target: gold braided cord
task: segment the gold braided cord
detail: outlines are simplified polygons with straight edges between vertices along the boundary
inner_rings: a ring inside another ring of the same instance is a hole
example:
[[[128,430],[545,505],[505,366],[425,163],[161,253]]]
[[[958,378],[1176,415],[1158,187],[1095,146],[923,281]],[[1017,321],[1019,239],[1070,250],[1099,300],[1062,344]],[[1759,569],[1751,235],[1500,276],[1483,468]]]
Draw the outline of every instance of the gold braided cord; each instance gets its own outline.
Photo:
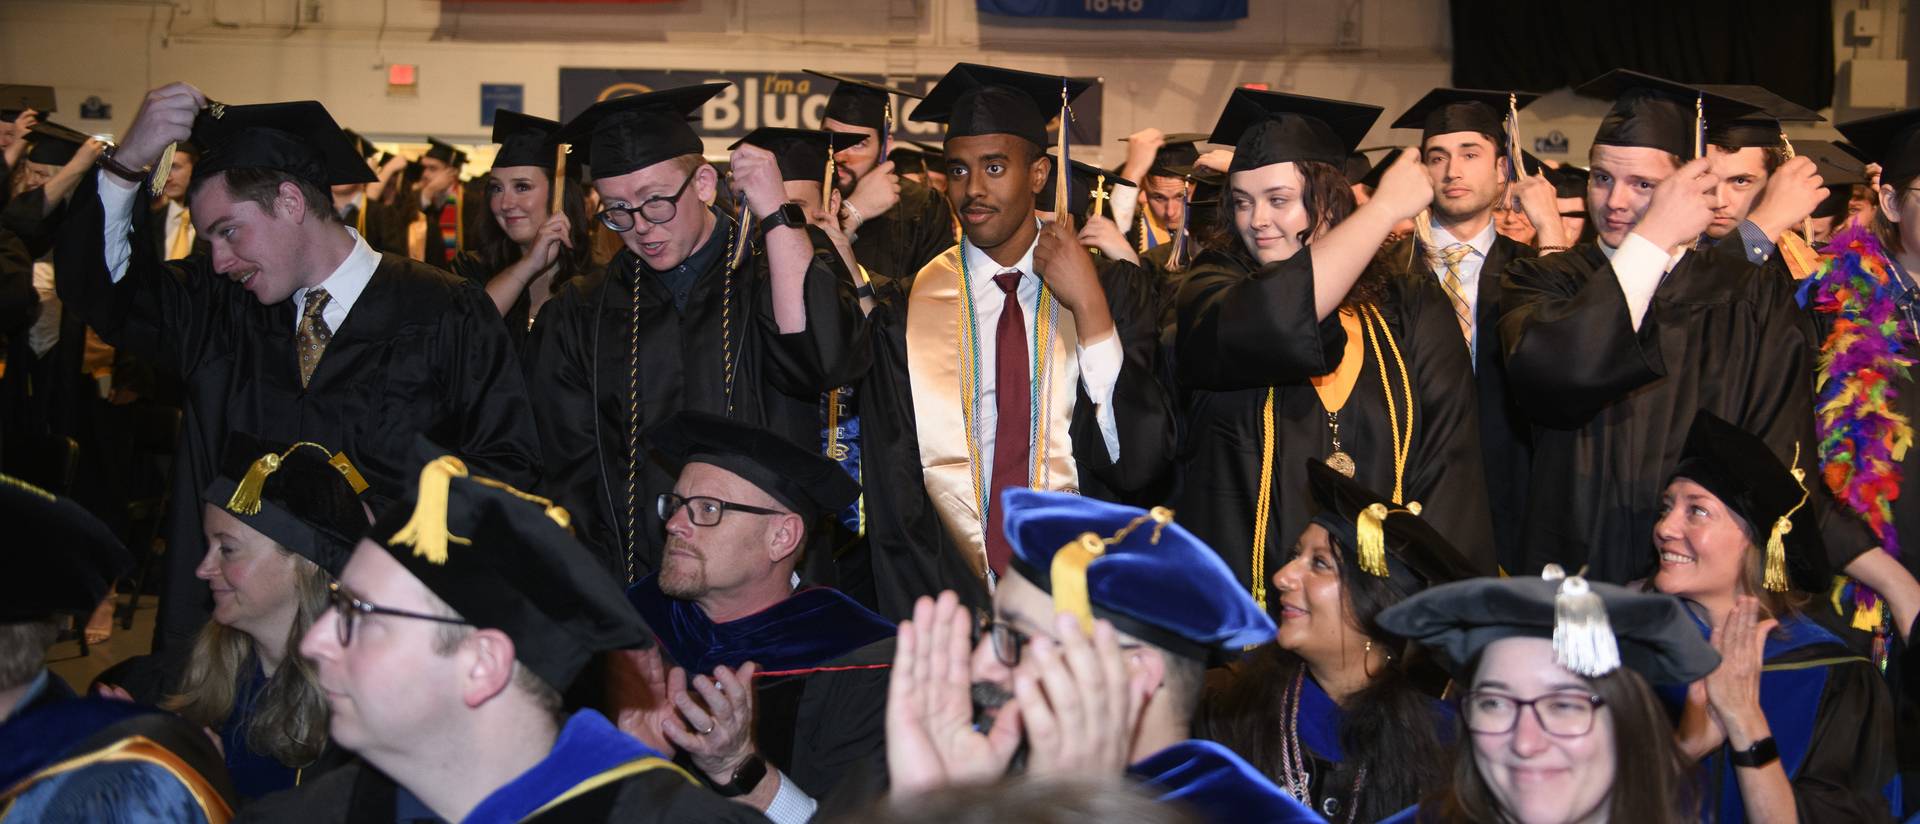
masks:
[[[631,584],[636,580],[635,561],[637,550],[637,478],[639,462],[639,407],[637,393],[640,312],[638,302],[639,263],[637,259],[629,294],[630,302],[626,438],[627,465],[625,497],[626,519],[626,540],[624,566],[626,584]]]
[[[1251,564],[1251,595],[1264,611],[1267,605],[1264,567],[1271,496],[1275,439],[1274,422],[1275,387],[1267,388],[1262,415],[1261,466],[1256,504]]]
[[[1043,435],[1048,429],[1050,411],[1051,353],[1054,342],[1054,320],[1057,304],[1050,289],[1043,281],[1036,311],[1033,352],[1030,408],[1037,417],[1030,421],[1030,454],[1032,461],[1029,477],[1029,489],[1043,489],[1048,474],[1047,459],[1049,454],[1048,441]]]
[[[1382,365],[1383,392],[1389,413],[1394,466],[1393,503],[1398,504],[1404,503],[1403,484],[1406,464],[1413,438],[1414,420],[1411,387],[1404,359],[1384,318],[1378,307],[1368,303],[1363,308],[1363,316],[1367,321],[1368,338],[1374,349],[1376,361]],[[1406,426],[1403,435],[1387,372],[1384,367],[1385,361],[1380,350],[1379,337],[1385,338],[1392,353],[1401,379],[1406,415]],[[1379,329],[1377,338],[1373,328],[1377,323]]]

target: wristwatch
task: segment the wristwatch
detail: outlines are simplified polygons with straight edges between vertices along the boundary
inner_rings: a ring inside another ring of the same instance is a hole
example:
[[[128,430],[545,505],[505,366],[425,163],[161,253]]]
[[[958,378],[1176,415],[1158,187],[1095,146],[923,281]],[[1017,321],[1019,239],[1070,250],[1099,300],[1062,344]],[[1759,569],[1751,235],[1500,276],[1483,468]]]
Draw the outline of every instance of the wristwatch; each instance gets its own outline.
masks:
[[[152,169],[146,168],[138,170],[132,169],[115,159],[113,149],[108,149],[97,156],[97,165],[116,176],[137,184],[145,183]]]
[[[1745,750],[1730,750],[1729,761],[1737,767],[1754,768],[1763,767],[1779,759],[1775,739],[1770,736],[1754,742]]]
[[[722,797],[733,798],[749,794],[764,780],[767,770],[766,762],[760,757],[756,755],[751,757],[736,770],[731,781],[725,784],[714,786],[715,792]]]
[[[808,223],[805,210],[799,203],[792,201],[787,201],[761,221],[761,230],[762,236],[773,229],[783,226],[804,230]]]

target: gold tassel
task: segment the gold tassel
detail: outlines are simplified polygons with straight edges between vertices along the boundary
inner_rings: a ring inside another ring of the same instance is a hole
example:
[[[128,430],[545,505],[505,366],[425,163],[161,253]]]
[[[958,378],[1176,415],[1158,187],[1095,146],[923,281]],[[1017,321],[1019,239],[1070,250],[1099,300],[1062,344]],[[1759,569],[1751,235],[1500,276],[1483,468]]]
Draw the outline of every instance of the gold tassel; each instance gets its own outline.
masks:
[[[1087,569],[1092,561],[1104,553],[1105,543],[1095,533],[1087,532],[1062,547],[1055,554],[1051,563],[1050,574],[1052,597],[1057,612],[1071,614],[1079,620],[1082,629],[1091,637],[1094,627],[1087,584]]]
[[[1792,531],[1792,523],[1788,517],[1783,516],[1775,522],[1766,546],[1766,554],[1764,586],[1768,591],[1781,592],[1788,590],[1788,583],[1785,568],[1784,536]]]
[[[1381,503],[1375,503],[1362,510],[1356,521],[1356,528],[1359,559],[1359,565],[1362,570],[1377,577],[1387,577],[1389,573],[1385,557],[1384,521],[1391,513],[1388,507]]]
[[[1619,668],[1621,664],[1617,639],[1612,630],[1603,599],[1593,591],[1582,575],[1567,576],[1557,564],[1547,564],[1542,573],[1543,580],[1561,580],[1555,599],[1555,621],[1552,641],[1557,662],[1571,672],[1590,678],[1602,676]]]
[[[458,458],[450,455],[437,458],[427,464],[420,472],[417,501],[409,520],[388,539],[389,546],[409,545],[414,547],[414,555],[437,565],[446,563],[449,543],[468,545],[470,540],[453,535],[447,522],[451,480],[455,477],[468,477],[468,470]]]
[[[266,479],[279,469],[282,463],[281,455],[274,453],[268,453],[255,460],[238,484],[226,504],[226,509],[237,514],[250,516],[259,514],[261,508],[261,496]]]

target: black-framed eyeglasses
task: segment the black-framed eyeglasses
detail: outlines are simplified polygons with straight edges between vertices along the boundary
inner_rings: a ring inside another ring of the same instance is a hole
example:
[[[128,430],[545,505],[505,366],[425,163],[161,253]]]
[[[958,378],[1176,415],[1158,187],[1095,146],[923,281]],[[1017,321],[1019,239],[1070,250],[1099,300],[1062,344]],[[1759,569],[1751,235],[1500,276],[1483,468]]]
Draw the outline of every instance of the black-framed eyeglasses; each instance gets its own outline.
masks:
[[[1035,635],[1018,629],[1010,622],[996,617],[989,613],[983,613],[977,618],[974,639],[976,645],[982,635],[989,639],[997,660],[1008,668],[1017,667],[1021,661],[1022,651],[1033,639]],[[1141,645],[1135,643],[1120,643],[1119,649],[1135,649]],[[1051,636],[1044,636],[1054,641]]]
[[[1504,734],[1516,728],[1521,708],[1530,708],[1542,730],[1556,737],[1579,737],[1590,733],[1598,709],[1605,705],[1605,700],[1596,694],[1574,691],[1553,692],[1528,700],[1490,690],[1476,690],[1468,693],[1462,701],[1463,719],[1470,732],[1485,734]]]
[[[741,504],[707,496],[684,497],[670,492],[660,494],[657,499],[656,510],[662,521],[670,520],[674,513],[683,507],[687,509],[690,521],[696,526],[709,527],[718,525],[727,511],[761,515],[785,515],[784,511]]]
[[[328,595],[331,608],[339,613],[337,623],[337,639],[343,648],[350,645],[357,620],[362,615],[375,614],[432,621],[446,624],[471,626],[471,623],[460,619],[394,609],[383,607],[363,601],[347,592],[336,582],[330,582]]]
[[[623,232],[633,229],[636,225],[634,215],[638,214],[651,224],[660,225],[672,221],[677,213],[677,202],[697,175],[697,171],[688,176],[672,195],[656,195],[648,198],[637,206],[610,206],[602,210],[597,216],[607,228],[617,232]]]

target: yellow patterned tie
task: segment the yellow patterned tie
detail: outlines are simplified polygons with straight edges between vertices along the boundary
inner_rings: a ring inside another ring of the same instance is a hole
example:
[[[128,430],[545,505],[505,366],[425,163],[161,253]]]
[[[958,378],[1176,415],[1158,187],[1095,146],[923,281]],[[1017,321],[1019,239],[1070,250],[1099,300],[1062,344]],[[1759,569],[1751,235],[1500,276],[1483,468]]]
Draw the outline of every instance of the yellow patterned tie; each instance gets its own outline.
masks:
[[[183,208],[180,215],[178,225],[169,242],[166,259],[175,260],[187,257],[192,252],[192,227],[190,213],[187,209]]]
[[[296,332],[296,343],[301,380],[303,388],[309,384],[311,377],[331,338],[332,332],[321,314],[331,297],[322,289],[314,289],[307,294],[303,313]]]
[[[1444,248],[1441,252],[1440,259],[1446,270],[1443,283],[1452,304],[1464,338],[1471,349],[1473,341],[1473,314],[1469,303],[1465,295],[1465,288],[1458,265],[1473,251],[1470,245],[1462,243],[1455,243]]]

